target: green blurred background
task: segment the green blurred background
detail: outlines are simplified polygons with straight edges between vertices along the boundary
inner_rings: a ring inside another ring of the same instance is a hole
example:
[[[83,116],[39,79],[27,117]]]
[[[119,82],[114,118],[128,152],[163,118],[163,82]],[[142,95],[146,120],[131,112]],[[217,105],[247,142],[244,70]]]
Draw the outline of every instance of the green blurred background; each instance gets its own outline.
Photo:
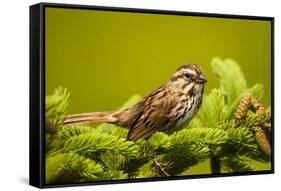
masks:
[[[212,88],[219,87],[218,79],[213,75],[210,65],[212,58],[216,56],[223,58],[232,58],[240,65],[250,86],[258,82],[265,85],[265,96],[262,101],[266,106],[270,106],[271,84],[270,64],[271,60],[271,23],[267,21],[215,18],[188,16],[130,13],[123,12],[101,11],[58,8],[46,8],[46,93],[50,94],[56,87],[61,86],[68,88],[71,93],[70,113],[114,110],[124,103],[131,95],[136,94],[145,95],[169,79],[178,67],[183,64],[192,63],[200,65],[208,81],[205,92],[208,93]],[[189,174],[211,173],[207,161],[192,168]],[[270,169],[270,165],[255,162],[258,169]]]

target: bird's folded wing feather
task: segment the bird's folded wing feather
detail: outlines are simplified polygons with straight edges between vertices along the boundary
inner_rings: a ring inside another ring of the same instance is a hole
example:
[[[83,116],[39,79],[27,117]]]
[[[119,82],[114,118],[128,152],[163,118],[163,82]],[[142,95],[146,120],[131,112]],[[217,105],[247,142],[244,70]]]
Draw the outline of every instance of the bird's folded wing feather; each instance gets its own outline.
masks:
[[[127,137],[128,140],[136,140],[140,138],[146,138],[150,137],[153,133],[165,127],[169,122],[169,112],[172,106],[173,108],[175,103],[173,97],[174,96],[168,96],[169,92],[165,91],[164,92],[162,88],[159,88],[144,98],[144,102],[143,111],[142,115],[141,115],[130,130]]]

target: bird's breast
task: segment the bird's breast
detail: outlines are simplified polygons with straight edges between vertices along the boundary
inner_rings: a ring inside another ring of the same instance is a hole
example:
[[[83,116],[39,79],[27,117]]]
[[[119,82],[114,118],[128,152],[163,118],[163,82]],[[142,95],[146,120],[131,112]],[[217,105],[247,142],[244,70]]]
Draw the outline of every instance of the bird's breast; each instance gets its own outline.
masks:
[[[185,106],[181,108],[182,109],[176,111],[176,110],[173,112],[177,112],[177,119],[178,117],[176,124],[173,128],[174,131],[179,130],[185,127],[195,115],[197,112],[199,108],[199,104],[201,103],[201,96],[190,96],[192,97],[188,97],[184,102],[181,103]]]

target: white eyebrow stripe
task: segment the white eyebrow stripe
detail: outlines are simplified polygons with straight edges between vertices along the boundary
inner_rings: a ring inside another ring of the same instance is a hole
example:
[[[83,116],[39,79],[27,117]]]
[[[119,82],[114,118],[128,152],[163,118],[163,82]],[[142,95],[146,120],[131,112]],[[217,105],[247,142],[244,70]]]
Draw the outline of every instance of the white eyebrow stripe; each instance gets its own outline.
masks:
[[[197,73],[195,71],[191,70],[187,70],[187,72],[193,75],[197,75]]]

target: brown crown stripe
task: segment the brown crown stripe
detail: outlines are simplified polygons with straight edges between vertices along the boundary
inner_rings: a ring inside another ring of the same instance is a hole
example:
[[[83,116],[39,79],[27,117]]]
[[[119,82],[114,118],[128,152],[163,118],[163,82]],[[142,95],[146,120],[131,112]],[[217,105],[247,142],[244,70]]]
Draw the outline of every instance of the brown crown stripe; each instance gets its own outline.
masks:
[[[200,73],[201,75],[201,71],[200,68],[196,65],[191,65],[191,66],[199,77]]]
[[[183,65],[176,70],[178,71],[184,69],[188,69],[195,70],[198,75],[202,74],[201,73],[201,69],[199,68],[200,67],[195,64],[186,64],[184,65]]]

